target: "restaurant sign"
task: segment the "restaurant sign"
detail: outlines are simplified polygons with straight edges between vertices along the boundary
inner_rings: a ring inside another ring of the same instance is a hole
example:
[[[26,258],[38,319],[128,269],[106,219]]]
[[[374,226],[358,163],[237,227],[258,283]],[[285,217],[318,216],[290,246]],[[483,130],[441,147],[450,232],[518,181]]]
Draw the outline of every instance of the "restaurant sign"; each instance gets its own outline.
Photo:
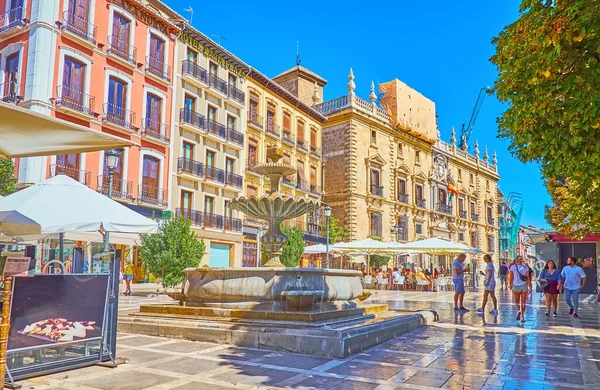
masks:
[[[250,70],[244,67],[241,67],[230,61],[226,59],[219,53],[207,46],[202,44],[199,40],[195,38],[183,31],[180,31],[177,37],[183,42],[194,48],[207,57],[212,60],[216,62],[221,66],[228,69],[239,76],[245,78],[250,71]]]
[[[164,34],[168,35],[168,27],[166,23],[153,16],[153,12],[145,9],[144,5],[140,4],[136,2],[131,2],[127,0],[108,0],[108,2],[112,3],[124,9],[133,15],[137,19],[141,21],[148,26],[154,28]]]

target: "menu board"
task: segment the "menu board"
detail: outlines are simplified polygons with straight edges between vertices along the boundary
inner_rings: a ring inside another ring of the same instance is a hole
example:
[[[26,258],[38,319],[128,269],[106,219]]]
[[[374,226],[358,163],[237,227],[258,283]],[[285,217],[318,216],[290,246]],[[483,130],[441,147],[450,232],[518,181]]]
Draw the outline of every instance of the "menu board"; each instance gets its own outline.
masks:
[[[5,276],[25,276],[31,274],[35,269],[35,259],[32,260],[30,257],[22,257],[2,256],[0,259],[0,269],[2,269],[2,274]]]

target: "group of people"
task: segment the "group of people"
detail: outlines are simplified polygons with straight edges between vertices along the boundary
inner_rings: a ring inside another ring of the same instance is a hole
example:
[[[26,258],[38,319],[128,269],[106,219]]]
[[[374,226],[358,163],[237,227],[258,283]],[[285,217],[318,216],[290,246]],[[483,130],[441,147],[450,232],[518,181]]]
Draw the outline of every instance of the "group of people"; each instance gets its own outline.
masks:
[[[564,291],[566,304],[570,307],[569,314],[575,318],[579,318],[578,312],[579,302],[579,293],[586,283],[586,275],[582,268],[578,266],[576,258],[568,257],[566,266],[559,272],[555,262],[551,260],[546,263],[544,268],[537,278],[537,282],[544,293],[546,300],[546,316],[557,316],[558,298],[559,293]],[[510,266],[503,262],[497,275],[501,282],[501,289],[508,288],[513,292],[514,305],[517,311],[516,320],[525,323],[527,296],[533,292],[533,282],[535,278],[534,272],[524,261],[523,256],[517,256]],[[496,271],[490,255],[484,255],[486,266],[484,273],[484,293],[482,306],[475,311],[479,314],[483,314],[490,297],[494,307],[489,314],[498,315],[498,301],[495,294],[496,286]],[[468,312],[463,303],[465,291],[464,282],[464,273],[468,271],[468,266],[462,265],[466,259],[466,254],[461,254],[453,261],[453,281],[455,286],[454,305],[454,312]]]
[[[370,274],[371,277],[376,280],[385,280],[387,286],[390,286],[402,276],[404,277],[404,287],[409,288],[416,285],[418,281],[426,281],[430,292],[434,290],[433,280],[443,273],[436,268],[435,267],[432,273],[429,269],[424,269],[420,267],[416,267],[412,270],[406,267],[400,269],[396,267],[392,268],[387,268],[387,270],[383,270],[382,268],[372,267]],[[367,275],[363,269],[363,277]]]

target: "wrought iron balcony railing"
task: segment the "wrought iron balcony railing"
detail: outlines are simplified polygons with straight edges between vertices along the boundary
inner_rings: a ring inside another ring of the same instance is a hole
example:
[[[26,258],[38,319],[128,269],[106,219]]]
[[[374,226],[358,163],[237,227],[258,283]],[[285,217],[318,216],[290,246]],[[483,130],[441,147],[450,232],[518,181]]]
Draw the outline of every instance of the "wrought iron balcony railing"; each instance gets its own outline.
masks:
[[[57,86],[57,93],[56,106],[63,107],[86,114],[92,116],[97,116],[98,114],[94,111],[95,101],[95,97],[89,95],[78,90],[70,88],[65,85]]]
[[[283,132],[283,142],[289,144],[287,145],[294,146],[295,144],[295,142],[292,135],[290,131],[284,129]]]
[[[182,64],[182,75],[189,75],[199,81],[205,84],[208,84],[208,74],[207,70],[201,67],[192,61],[190,60],[184,60]]]
[[[190,220],[192,225],[197,226],[203,226],[204,212],[186,208],[177,208],[175,213],[176,217],[182,217],[186,218]]]
[[[225,175],[225,184],[232,186],[236,188],[242,188],[243,186],[243,177],[239,175],[230,172],[226,172]]]
[[[379,185],[373,184],[370,185],[370,190],[371,194],[379,196],[383,196],[383,191],[384,187]]]
[[[2,95],[2,101],[10,103],[18,103],[22,100],[21,87],[19,83],[13,80],[0,84],[0,88]]]
[[[224,139],[226,139],[227,131],[226,126],[216,121],[208,119],[207,122],[206,130],[210,133]]]
[[[185,108],[180,108],[180,123],[186,123],[190,125],[199,129],[206,130],[206,119],[203,115],[199,114],[192,110]]]
[[[96,46],[96,39],[97,27],[91,23],[87,20],[78,16],[72,12],[68,11],[63,11],[63,23],[61,27],[62,30],[71,33],[84,40]]]
[[[15,7],[4,13],[0,14],[0,33],[10,30],[14,28],[21,27],[25,25],[25,8],[21,6],[19,7]]]
[[[146,69],[145,67],[146,72],[150,73],[165,81],[170,83],[171,79],[171,67],[164,62],[160,59],[155,58],[151,56],[147,56],[146,59]]]
[[[322,157],[321,149],[319,147],[311,145],[310,148],[311,154],[316,157]]]
[[[204,227],[208,228],[219,229],[223,229],[224,227],[224,217],[221,215],[213,214],[215,213],[204,212]]]
[[[160,122],[153,120],[149,118],[143,118],[142,123],[142,128],[141,135],[149,137],[165,142],[170,142],[170,138],[168,134],[169,126]]]
[[[308,152],[307,144],[306,140],[299,138],[297,138],[297,143],[296,141],[297,148],[306,152],[307,150]]]
[[[107,52],[108,53],[116,56],[135,66],[137,62],[136,58],[137,54],[137,48],[131,45],[127,42],[121,40],[117,37],[109,35],[107,41],[108,41]]]
[[[296,181],[296,188],[301,190],[304,191],[308,191],[309,189],[309,184],[307,180],[299,179],[299,177]]]
[[[440,212],[447,214],[452,214],[452,206],[448,205],[444,203],[438,203],[437,206],[437,210]]]
[[[284,176],[282,180],[283,184],[290,186],[295,187],[295,180],[293,178],[289,178],[285,176]]]
[[[480,221],[479,220],[479,214],[475,213],[471,213],[471,219],[476,222]]]
[[[205,168],[206,175],[205,178],[220,183],[225,183],[225,171],[221,169],[208,165],[206,165]]]
[[[488,217],[488,224],[493,226],[495,222],[495,219],[490,217]]]
[[[168,203],[168,194],[167,190],[154,186],[143,183],[138,186],[138,202],[150,204],[162,207],[166,207]]]
[[[242,223],[241,219],[229,216],[224,216],[224,229],[229,231],[240,232],[242,231]]]
[[[50,165],[51,177],[58,175],[65,175],[89,187],[91,180],[91,172],[81,169],[73,167],[58,164]]]
[[[399,193],[398,196],[398,201],[405,204],[408,204],[409,200],[409,197],[407,193]]]
[[[243,91],[231,85],[228,85],[228,89],[229,93],[228,94],[230,98],[242,104],[242,106],[245,102],[245,95]]]
[[[204,165],[200,162],[191,159],[180,157],[177,164],[178,173],[186,173],[195,176],[203,178],[204,176]]]
[[[248,115],[248,123],[262,129],[263,127],[263,118],[255,112],[249,110]]]
[[[124,180],[117,176],[113,176],[113,180],[112,191],[111,197],[116,199],[127,200],[133,200],[133,182],[128,180]],[[108,196],[109,184],[109,175],[99,175],[97,185],[97,191],[102,194]]]
[[[459,210],[459,217],[463,219],[467,219],[467,211],[463,210]]]
[[[321,194],[321,187],[315,184],[310,184],[310,189],[309,191],[314,194],[319,195]]]
[[[227,139],[232,142],[238,145],[244,145],[244,134],[233,129],[228,127],[227,132]]]
[[[112,103],[103,103],[103,122],[110,123],[131,131],[137,131],[137,127],[135,125],[135,113],[128,110]]]
[[[420,208],[425,208],[426,206],[426,200],[423,198],[416,198],[416,206]]]
[[[266,129],[267,133],[272,135],[278,138],[280,137],[280,126],[272,122],[270,124],[267,120],[267,124]]]
[[[209,73],[208,84],[212,87],[216,89],[220,92],[226,96],[228,96],[228,85],[225,80],[222,79],[214,75]]]

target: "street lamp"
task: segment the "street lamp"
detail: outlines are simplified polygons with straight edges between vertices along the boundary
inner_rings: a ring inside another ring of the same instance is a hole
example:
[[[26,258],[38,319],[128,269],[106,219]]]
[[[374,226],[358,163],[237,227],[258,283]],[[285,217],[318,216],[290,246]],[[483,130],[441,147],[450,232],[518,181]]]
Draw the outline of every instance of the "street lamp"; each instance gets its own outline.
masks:
[[[330,265],[329,260],[329,225],[332,208],[328,205],[324,207],[324,214],[326,218],[326,268],[329,268]]]
[[[118,150],[114,149],[105,151],[106,163],[108,170],[108,198],[112,200],[112,196],[113,180],[114,172],[117,167],[121,153],[122,152]],[[104,247],[103,252],[109,252],[109,232],[105,232],[104,243]]]

